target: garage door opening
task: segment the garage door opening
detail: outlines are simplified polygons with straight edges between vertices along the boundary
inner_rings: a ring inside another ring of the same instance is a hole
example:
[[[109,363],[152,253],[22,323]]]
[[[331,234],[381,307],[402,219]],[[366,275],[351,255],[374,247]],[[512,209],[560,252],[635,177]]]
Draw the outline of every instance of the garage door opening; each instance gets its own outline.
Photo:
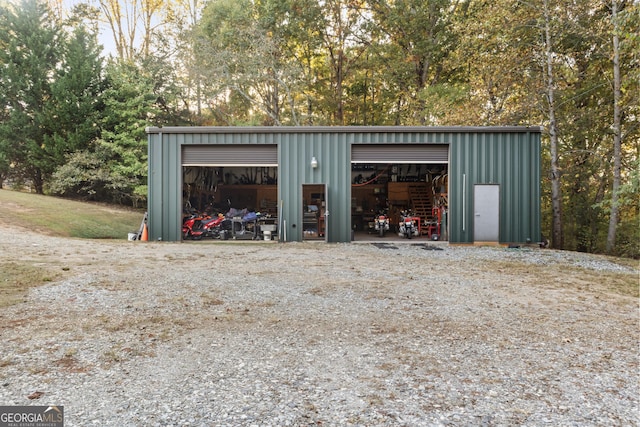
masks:
[[[214,239],[261,240],[278,240],[278,206],[277,167],[215,167],[189,166],[183,168],[183,239],[188,240]],[[212,224],[216,229],[209,231],[205,226],[213,219],[220,218],[225,217],[217,224]],[[191,220],[194,230],[190,230],[189,221]],[[204,228],[204,233],[197,232]]]
[[[352,224],[355,240],[385,239],[394,240],[405,239],[399,233],[399,225],[404,215],[414,219],[416,230],[415,237],[432,240],[447,240],[448,184],[448,144],[423,145],[401,144],[363,144],[352,146],[352,198],[351,202]],[[389,231],[381,235],[375,221],[381,214],[389,219]]]
[[[271,145],[192,145],[183,147],[182,152],[183,219],[182,228],[183,239],[200,239],[204,238],[250,240],[265,239],[278,239],[278,227],[277,146]]]

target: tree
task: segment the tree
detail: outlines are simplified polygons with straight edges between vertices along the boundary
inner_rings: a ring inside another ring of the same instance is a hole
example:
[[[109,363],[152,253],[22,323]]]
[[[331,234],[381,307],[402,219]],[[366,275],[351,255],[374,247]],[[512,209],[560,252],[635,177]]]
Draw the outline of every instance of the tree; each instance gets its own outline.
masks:
[[[611,253],[615,245],[616,237],[616,233],[619,217],[619,208],[618,193],[621,183],[621,142],[622,138],[621,119],[621,86],[620,63],[620,50],[618,12],[618,0],[612,0],[612,12],[611,16],[613,31],[612,30],[613,58],[612,64],[613,70],[613,124],[612,122],[614,144],[613,165],[613,178],[610,215],[608,233],[607,237],[606,252]]]
[[[147,150],[145,128],[150,121],[149,116],[154,113],[153,81],[143,71],[132,63],[124,63],[116,64],[112,62],[106,68],[106,87],[103,95],[104,113],[99,124],[102,133],[88,147],[70,154],[65,165],[56,172],[52,190],[56,194],[88,200],[97,200],[120,204],[137,205],[146,200],[147,160]]]
[[[326,63],[321,35],[323,27],[323,12],[318,0],[264,0],[259,3],[259,16],[265,29],[273,35],[274,40],[278,40],[281,61],[285,64],[287,72],[282,75],[286,78],[286,85],[283,89],[286,96],[286,101],[282,106],[291,112],[290,124],[298,124],[310,125],[328,123],[325,112],[322,107],[322,102],[326,85],[326,76],[321,64]]]
[[[328,0],[320,3],[323,17],[321,27],[319,28],[324,51],[326,56],[329,75],[326,81],[329,85],[330,90],[326,93],[326,98],[329,102],[328,109],[332,114],[331,121],[334,125],[345,125],[344,105],[345,89],[358,61],[365,53],[369,45],[369,36],[364,26],[364,21],[361,16],[364,5],[362,1]]]
[[[291,90],[288,83],[297,72],[285,59],[282,50],[281,40],[276,33],[268,28],[260,14],[261,10],[249,0],[240,1],[218,0],[207,4],[198,28],[198,61],[199,73],[206,82],[203,87],[208,94],[212,110],[220,122],[228,124],[247,123],[270,125],[280,125],[284,122],[296,122],[295,115],[292,109],[288,109],[288,117],[283,116],[284,107],[291,103]],[[226,113],[230,109],[235,111],[231,116]]]
[[[11,168],[11,162],[9,157],[10,141],[7,139],[0,137],[0,188],[2,188],[5,180],[9,175]],[[8,109],[10,98],[9,93],[4,89],[0,91],[0,123],[5,123],[9,118],[9,114],[10,110]],[[8,50],[9,42],[8,37],[0,37],[0,52],[5,52]],[[8,61],[9,59],[7,55],[0,55],[0,69],[3,70],[8,66]],[[9,30],[6,26],[7,22],[3,19],[0,19],[0,33],[5,33]],[[0,74],[0,82],[4,88],[6,77],[1,71]],[[5,10],[0,8],[2,14],[6,13]]]
[[[84,26],[78,24],[73,30],[69,40],[63,47],[62,60],[56,72],[56,77],[51,86],[51,98],[47,101],[46,112],[47,126],[51,131],[51,135],[46,137],[45,145],[47,153],[56,160],[56,165],[61,165],[65,163],[67,155],[87,148],[93,140],[100,135],[100,123],[104,108],[102,97],[104,89],[103,66],[103,61],[100,56],[101,50],[97,43],[97,38],[96,34],[88,32]]]
[[[158,27],[163,26],[166,22],[165,18],[161,16],[163,13],[168,14],[170,10],[165,0],[98,0],[102,21],[107,24],[111,32],[116,50],[117,58],[125,60],[132,60],[139,56],[146,58],[151,54],[153,37]]]
[[[27,0],[17,10],[5,9],[2,22],[4,41],[8,49],[2,53],[2,62],[6,64],[1,73],[4,88],[2,102],[5,118],[0,125],[0,144],[3,148],[2,158],[9,162],[11,175],[20,180],[28,180],[38,193],[43,193],[46,185],[54,171],[66,162],[67,155],[85,147],[98,135],[101,106],[100,96],[102,89],[102,64],[96,33],[88,31],[78,20],[70,19],[75,26],[71,33],[65,33],[62,20],[53,19],[45,4],[37,1]]]
[[[107,154],[107,163],[111,181],[115,184],[111,187],[112,201],[120,203],[129,203],[136,205],[147,198],[147,144],[145,128],[152,122],[151,118],[157,114],[154,91],[154,83],[147,73],[134,64],[124,62],[119,64],[110,64],[107,68],[107,76],[108,86],[104,93],[105,105],[105,114],[102,124],[102,134],[97,143]]]
[[[137,206],[143,205],[147,196],[147,141],[145,128],[150,125],[188,125],[188,113],[180,108],[180,89],[173,85],[171,75],[166,73],[167,65],[156,59],[149,58],[140,64],[110,61],[105,70],[105,88],[102,95],[103,112],[98,125],[100,133],[88,147],[76,151],[67,156],[67,162],[57,170],[51,188],[53,192],[63,196]]]
[[[552,231],[552,246],[556,248],[563,248],[562,220],[562,208],[561,177],[559,165],[558,166],[559,156],[558,127],[556,117],[556,94],[554,64],[554,60],[553,39],[551,25],[551,15],[548,0],[544,0],[543,7],[544,42],[543,40],[545,63],[546,67],[545,82],[548,117],[548,121],[550,144],[551,167],[550,168],[551,177]]]
[[[180,82],[184,89],[184,97],[183,101],[187,110],[192,111],[192,123],[202,124],[202,78],[201,73],[196,64],[197,52],[197,42],[196,31],[201,14],[202,4],[197,0],[178,0],[170,14],[171,18],[170,23],[175,32],[176,51],[174,68],[179,70],[176,83]]]
[[[449,92],[455,93],[454,69],[448,67],[448,58],[456,43],[457,34],[454,30],[453,24],[458,17],[464,17],[467,4],[449,0],[403,0],[392,2],[380,0],[369,0],[373,21],[371,26],[374,32],[378,34],[374,51],[383,61],[382,70],[388,70],[384,77],[386,84],[396,89],[394,111],[398,117],[394,123],[408,125],[424,125],[437,123],[437,118],[441,117],[443,112],[433,108]]]
[[[438,104],[446,101],[440,121],[445,124],[466,125],[525,125],[540,124],[542,120],[540,104],[542,85],[540,77],[540,66],[533,60],[532,49],[541,39],[531,11],[509,1],[490,2],[473,2],[466,8],[459,7],[453,18],[452,28],[455,33],[456,46],[447,58],[452,74],[443,85],[449,90],[435,100]]]
[[[613,164],[609,222],[607,235],[606,252],[611,254],[616,247],[617,231],[621,221],[631,224],[632,236],[638,237],[639,211],[637,194],[638,182],[638,163],[640,155],[638,116],[640,109],[640,78],[638,50],[640,46],[640,36],[637,31],[640,20],[640,7],[637,2],[630,2],[622,0],[612,0],[610,22],[612,68],[613,118],[611,126],[613,137]],[[637,257],[640,251],[638,245],[630,251]],[[622,215],[621,208],[632,208],[626,215]],[[633,193],[634,188],[636,197],[629,199],[628,195]],[[623,183],[623,176],[627,181]]]
[[[57,158],[50,153],[48,143],[53,134],[52,129],[48,128],[48,103],[52,96],[52,81],[60,65],[61,33],[45,4],[37,0],[25,0],[14,9],[10,5],[2,7],[0,15],[0,31],[3,45],[8,48],[0,53],[0,62],[4,65],[0,71],[0,83],[3,88],[2,107],[4,119],[0,125],[0,146],[4,151],[4,156],[13,167],[11,172],[20,178],[29,179],[38,193],[44,193],[44,184],[57,165]]]

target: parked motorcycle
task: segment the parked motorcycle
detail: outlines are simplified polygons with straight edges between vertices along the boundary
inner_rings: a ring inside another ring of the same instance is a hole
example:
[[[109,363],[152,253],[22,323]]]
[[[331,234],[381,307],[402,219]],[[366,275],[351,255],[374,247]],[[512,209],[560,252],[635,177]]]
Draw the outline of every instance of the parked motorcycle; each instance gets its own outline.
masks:
[[[400,220],[398,234],[401,237],[405,237],[410,240],[413,236],[419,236],[419,231],[416,222],[416,220],[411,211],[405,210],[400,213]]]
[[[220,238],[220,236],[222,229],[221,225],[225,218],[223,214],[220,213],[215,217],[200,221],[200,227],[203,232],[203,237]]]
[[[374,228],[378,233],[380,237],[384,237],[385,233],[389,230],[389,219],[385,212],[381,211],[376,216],[374,222]]]
[[[182,228],[183,239],[188,239],[199,240],[204,237],[204,231],[202,227],[202,222],[210,218],[210,217],[196,213],[192,213],[184,218]]]

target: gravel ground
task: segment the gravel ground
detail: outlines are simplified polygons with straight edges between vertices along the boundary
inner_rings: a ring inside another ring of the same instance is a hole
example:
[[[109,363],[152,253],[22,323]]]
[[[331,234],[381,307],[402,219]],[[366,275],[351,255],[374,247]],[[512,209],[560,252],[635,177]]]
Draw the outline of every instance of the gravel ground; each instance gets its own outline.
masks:
[[[525,426],[639,426],[639,299],[616,292],[619,283],[637,283],[639,271],[604,257],[550,250],[462,247],[418,240],[378,245],[367,243],[346,244],[251,242],[181,243],[86,241],[17,233],[0,228],[0,261],[23,259],[61,274],[55,281],[31,290],[26,301],[0,311],[0,405],[64,405],[66,426]],[[27,399],[36,390],[44,394],[37,400]]]

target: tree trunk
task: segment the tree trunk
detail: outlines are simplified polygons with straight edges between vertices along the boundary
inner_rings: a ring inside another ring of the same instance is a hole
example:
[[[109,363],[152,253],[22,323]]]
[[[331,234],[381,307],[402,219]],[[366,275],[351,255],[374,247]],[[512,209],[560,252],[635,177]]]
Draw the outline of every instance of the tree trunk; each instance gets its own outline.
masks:
[[[44,180],[42,174],[42,173],[39,169],[34,172],[33,178],[33,182],[34,188],[37,194],[44,194]]]
[[[555,114],[555,95],[553,65],[553,55],[551,43],[551,38],[550,19],[548,5],[548,1],[544,0],[545,37],[546,71],[546,79],[549,121],[550,152],[551,162],[551,186],[552,208],[552,246],[557,249],[563,248],[562,215],[561,175],[558,161],[558,143],[557,124]]]
[[[336,87],[335,91],[336,101],[336,107],[335,118],[336,124],[341,126],[344,125],[344,111],[343,90],[344,68],[344,53],[341,47],[338,53],[336,68]]]
[[[619,216],[619,202],[618,193],[621,182],[621,116],[620,111],[621,83],[619,57],[619,44],[617,14],[617,0],[612,0],[613,45],[613,50],[614,102],[613,133],[614,131],[614,161],[613,180],[611,200],[611,209],[606,246],[606,252],[610,253],[614,250],[616,241],[616,233]]]

